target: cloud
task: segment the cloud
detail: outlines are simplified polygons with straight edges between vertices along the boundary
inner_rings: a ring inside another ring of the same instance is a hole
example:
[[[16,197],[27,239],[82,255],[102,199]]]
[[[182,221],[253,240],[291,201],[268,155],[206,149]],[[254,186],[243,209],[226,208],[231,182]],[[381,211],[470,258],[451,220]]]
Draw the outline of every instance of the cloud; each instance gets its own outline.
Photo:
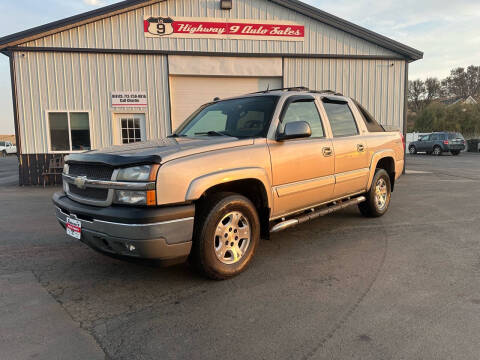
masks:
[[[468,0],[421,0],[405,0],[401,1],[395,0],[358,0],[353,3],[349,0],[338,0],[333,2],[328,0],[305,0],[310,4],[328,12],[420,50],[425,53],[423,60],[417,61],[410,65],[410,78],[425,78],[430,76],[441,77],[447,76],[453,67],[465,67],[472,64],[480,65],[480,57],[478,24],[480,20],[480,2]]]
[[[83,0],[83,2],[87,5],[93,6],[97,6],[102,5],[102,1],[98,0]]]

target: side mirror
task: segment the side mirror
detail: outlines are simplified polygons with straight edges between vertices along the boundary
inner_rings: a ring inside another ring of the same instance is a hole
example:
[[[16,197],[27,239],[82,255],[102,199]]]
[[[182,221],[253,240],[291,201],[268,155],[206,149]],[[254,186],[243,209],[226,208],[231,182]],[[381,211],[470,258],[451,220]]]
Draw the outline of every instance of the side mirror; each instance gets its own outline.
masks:
[[[284,133],[278,134],[277,139],[279,141],[294,139],[305,138],[310,137],[312,133],[310,126],[307,122],[303,121],[297,121],[295,122],[287,123],[284,129]]]

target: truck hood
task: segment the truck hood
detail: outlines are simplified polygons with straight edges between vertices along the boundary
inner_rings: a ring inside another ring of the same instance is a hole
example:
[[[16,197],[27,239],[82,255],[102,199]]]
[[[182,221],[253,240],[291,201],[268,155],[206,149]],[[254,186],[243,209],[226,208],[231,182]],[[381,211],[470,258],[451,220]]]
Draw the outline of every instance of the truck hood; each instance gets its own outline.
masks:
[[[144,142],[110,147],[78,154],[69,155],[66,159],[66,163],[86,163],[84,162],[104,164],[115,167],[119,167],[138,164],[155,163],[164,163],[176,159],[201,153],[221,150],[231,148],[252,145],[255,141],[252,139],[240,139],[232,137],[199,137],[197,138],[165,138]]]

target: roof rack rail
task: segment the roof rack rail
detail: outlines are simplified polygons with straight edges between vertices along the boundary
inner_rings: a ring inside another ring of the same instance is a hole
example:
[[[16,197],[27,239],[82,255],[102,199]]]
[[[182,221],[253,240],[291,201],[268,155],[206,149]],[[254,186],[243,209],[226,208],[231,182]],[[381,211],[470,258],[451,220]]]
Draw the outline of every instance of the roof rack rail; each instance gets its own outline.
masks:
[[[323,94],[330,94],[338,96],[345,96],[342,93],[331,90],[311,90],[310,92],[314,93]]]
[[[307,87],[299,86],[297,87],[278,88],[274,89],[268,89],[261,91],[250,93],[253,94],[266,93],[276,91],[310,91]]]

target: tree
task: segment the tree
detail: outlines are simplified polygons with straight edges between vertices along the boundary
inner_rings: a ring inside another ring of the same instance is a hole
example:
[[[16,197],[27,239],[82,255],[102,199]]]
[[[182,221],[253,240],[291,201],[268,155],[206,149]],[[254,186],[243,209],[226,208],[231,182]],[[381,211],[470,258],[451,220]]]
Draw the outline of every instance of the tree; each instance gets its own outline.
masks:
[[[436,78],[427,78],[425,81],[425,90],[426,94],[425,99],[429,104],[432,100],[439,98],[441,95],[441,85],[440,81]]]
[[[468,67],[466,72],[464,68],[457,68],[452,70],[450,76],[445,79],[443,83],[446,88],[448,96],[455,97],[459,97],[466,98],[469,96],[476,96],[480,95],[480,66],[472,66],[474,65]]]
[[[409,81],[408,92],[408,100],[411,105],[412,103],[412,110],[416,112],[420,111],[422,108],[422,102],[425,96],[426,88],[425,89],[425,84],[422,80],[418,79],[413,81]]]

